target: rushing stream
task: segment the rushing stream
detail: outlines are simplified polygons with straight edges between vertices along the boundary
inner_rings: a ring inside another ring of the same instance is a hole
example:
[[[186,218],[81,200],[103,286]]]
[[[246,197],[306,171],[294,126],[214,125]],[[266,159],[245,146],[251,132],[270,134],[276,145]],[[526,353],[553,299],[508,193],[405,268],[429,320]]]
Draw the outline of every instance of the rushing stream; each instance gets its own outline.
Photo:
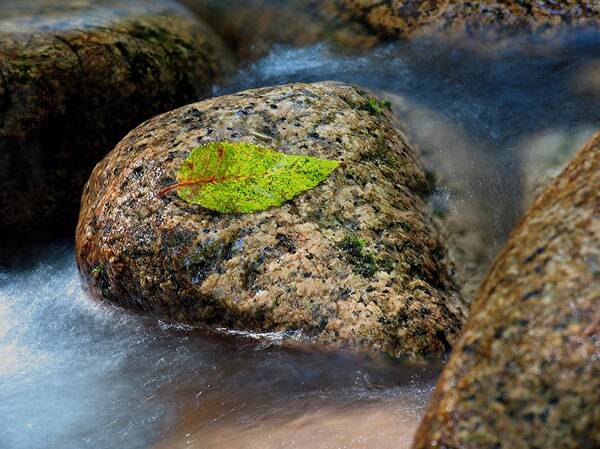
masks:
[[[275,335],[265,339],[208,335],[193,330],[144,319],[89,299],[80,287],[71,245],[44,249],[34,267],[2,273],[0,279],[0,386],[0,448],[150,448],[167,434],[174,443],[156,447],[185,447],[187,441],[195,441],[201,448],[236,447],[330,447],[331,441],[338,441],[337,447],[397,447],[399,441],[408,442],[432,388],[436,370],[430,367],[371,361],[349,354],[330,354],[281,348]],[[378,430],[383,426],[393,428],[393,432],[381,435]]]
[[[439,368],[387,360],[374,360],[347,353],[328,353],[280,346],[277,335],[260,338],[207,333],[139,317],[88,298],[80,286],[71,242],[35,250],[32,260],[0,269],[0,449],[203,448],[407,448],[433,387]],[[531,56],[511,49],[493,56],[429,42],[389,45],[361,55],[335,53],[323,44],[302,48],[277,47],[216,90],[217,94],[288,82],[333,79],[357,83],[392,97],[392,104],[410,105],[399,116],[417,106],[426,112],[418,120],[406,115],[407,133],[425,151],[461,152],[466,165],[453,169],[455,176],[466,179],[484,227],[497,247],[521,213],[522,179],[520,168],[522,143],[533,136],[553,133],[562,136],[562,144],[572,148],[600,122],[598,99],[576,93],[576,76],[587,61],[600,56],[600,36],[580,33],[551,48],[538,43]],[[457,134],[440,138],[434,131],[443,126]],[[463,203],[455,202],[459,214]]]

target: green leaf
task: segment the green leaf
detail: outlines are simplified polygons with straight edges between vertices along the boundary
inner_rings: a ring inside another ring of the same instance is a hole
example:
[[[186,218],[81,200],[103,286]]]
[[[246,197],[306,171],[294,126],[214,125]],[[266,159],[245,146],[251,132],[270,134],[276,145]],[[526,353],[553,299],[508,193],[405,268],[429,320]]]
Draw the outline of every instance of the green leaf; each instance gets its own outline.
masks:
[[[160,196],[176,188],[179,197],[191,204],[197,204],[209,209],[225,213],[247,213],[260,211],[277,206],[326,180],[339,164],[338,161],[321,159],[300,155],[289,155],[258,145],[239,142],[213,142],[194,148],[177,173],[177,183],[162,190]]]

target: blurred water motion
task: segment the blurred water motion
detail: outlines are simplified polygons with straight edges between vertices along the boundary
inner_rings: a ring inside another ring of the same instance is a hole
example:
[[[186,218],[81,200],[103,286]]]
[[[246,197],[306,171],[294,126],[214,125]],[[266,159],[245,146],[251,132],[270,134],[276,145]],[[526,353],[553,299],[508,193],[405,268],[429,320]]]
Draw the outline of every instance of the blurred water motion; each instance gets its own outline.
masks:
[[[392,448],[407,447],[439,372],[438,366],[410,365],[398,361],[366,359],[354,354],[282,347],[276,338],[248,338],[210,333],[138,317],[89,299],[81,289],[70,244],[33,250],[32,264],[0,270],[0,445],[3,449],[72,448],[230,448]],[[486,259],[491,259],[522,211],[529,148],[539,136],[550,135],[570,152],[581,138],[570,138],[574,129],[588,132],[600,123],[596,75],[588,71],[600,57],[600,35],[591,32],[567,37],[553,44],[549,41],[495,51],[427,40],[383,46],[362,54],[337,53],[323,43],[301,48],[275,47],[263,58],[250,65],[214,92],[221,94],[259,86],[330,79],[354,82],[391,96],[410,138],[418,144],[429,165],[466,183],[461,198],[453,197],[451,186],[440,185],[440,198],[458,216],[473,216],[471,232],[487,234],[490,244]]]
[[[210,334],[187,327],[170,325],[139,317],[89,299],[81,289],[71,246],[42,250],[33,268],[2,270],[0,289],[0,428],[0,447],[7,449],[42,448],[145,448],[183,429],[204,447],[211,442],[222,441],[223,431],[233,442],[246,435],[257,444],[272,430],[277,432],[276,440],[295,438],[292,429],[304,436],[303,428],[319,429],[325,443],[341,438],[336,431],[349,424],[354,427],[353,435],[371,440],[382,424],[392,423],[409,436],[424,408],[439,368],[363,358],[355,354],[280,347],[276,339],[255,338]],[[315,438],[312,429],[306,437]],[[266,432],[259,431],[262,422]]]

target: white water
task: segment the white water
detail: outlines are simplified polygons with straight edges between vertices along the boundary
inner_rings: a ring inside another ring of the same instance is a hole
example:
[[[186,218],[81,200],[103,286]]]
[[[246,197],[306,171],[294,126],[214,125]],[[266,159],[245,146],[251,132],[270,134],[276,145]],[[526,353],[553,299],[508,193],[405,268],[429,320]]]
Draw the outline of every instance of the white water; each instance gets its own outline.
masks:
[[[167,365],[176,359],[165,348],[152,353],[154,370],[147,372],[143,361],[159,339],[144,330],[142,323],[115,309],[105,307],[87,298],[80,286],[71,248],[50,250],[32,267],[23,271],[3,271],[0,292],[0,324],[3,330],[0,340],[0,448],[112,447],[126,441],[130,447],[144,447],[151,426],[165,421],[173,411],[150,398],[162,381],[160,377],[161,365]]]
[[[382,420],[404,433],[407,444],[433,385],[434,374],[424,367],[406,367],[396,363],[368,361],[352,355],[313,353],[282,348],[273,340],[207,335],[193,329],[157,323],[91,300],[81,289],[70,245],[42,250],[38,261],[28,268],[5,270],[0,273],[0,446],[4,449],[77,448],[146,448],[167,437],[171,447],[180,447],[181,438],[197,442],[199,447],[216,447],[226,433],[234,441],[247,432],[246,447],[278,428],[280,440],[285,441],[289,433],[280,431],[286,424],[300,433],[308,425],[312,437],[320,430],[322,446],[316,443],[309,447],[328,447],[328,428],[336,429],[336,439],[346,424],[361,420],[363,432],[352,436],[368,441],[377,435],[377,425]],[[255,432],[262,425],[265,432]]]

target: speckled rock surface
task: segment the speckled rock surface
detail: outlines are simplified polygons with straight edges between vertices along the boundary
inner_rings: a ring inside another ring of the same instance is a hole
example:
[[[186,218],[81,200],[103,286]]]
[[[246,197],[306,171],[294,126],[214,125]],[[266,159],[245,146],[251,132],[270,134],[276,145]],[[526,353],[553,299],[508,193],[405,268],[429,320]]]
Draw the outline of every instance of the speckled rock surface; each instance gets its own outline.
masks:
[[[408,37],[436,30],[456,30],[481,31],[485,28],[498,30],[523,31],[533,31],[557,25],[567,24],[588,25],[597,21],[600,11],[600,3],[584,0],[568,1],[526,1],[512,0],[500,2],[487,0],[470,1],[452,0],[411,0],[407,1],[393,0],[330,0],[337,8],[339,17],[343,20],[357,21],[365,24],[378,34],[385,37]]]
[[[153,115],[196,100],[209,92],[214,79],[230,64],[228,54],[222,44],[207,27],[191,17],[182,7],[165,0],[98,0],[94,1],[60,0],[26,0],[18,2],[0,2],[0,211],[0,234],[24,236],[30,227],[45,228],[58,227],[74,229],[81,190],[93,167],[130,129]]]
[[[530,32],[554,37],[563,25],[598,26],[600,3],[586,0],[572,1],[517,1],[499,2],[484,0],[467,2],[456,0],[383,0],[179,0],[207,20],[231,47],[235,49],[241,60],[255,59],[264,55],[275,44],[302,46],[325,42],[349,52],[364,51],[388,39],[425,37],[435,36],[484,54],[495,55],[506,46],[525,51],[530,50],[527,38]],[[514,41],[515,34],[520,37],[519,42]]]
[[[598,133],[538,199],[514,231],[484,283],[472,308],[469,320],[438,383],[429,409],[416,436],[414,447],[418,449],[429,448],[594,448],[600,446],[600,134]]]
[[[388,111],[376,112],[369,107],[370,94],[344,84],[328,82],[313,84],[298,84],[254,90],[198,102],[152,119],[130,133],[95,169],[85,189],[77,235],[77,263],[88,286],[96,296],[172,320],[251,331],[301,331],[303,336],[331,345],[351,345],[406,356],[439,355],[447,351],[464,322],[466,305],[458,294],[446,262],[445,249],[421,194],[427,190],[426,178],[404,136],[392,128]],[[220,215],[186,203],[173,193],[159,198],[156,193],[172,182],[181,163],[196,145],[220,139],[264,144],[281,151],[340,160],[342,164],[327,181],[278,208],[254,214]]]

